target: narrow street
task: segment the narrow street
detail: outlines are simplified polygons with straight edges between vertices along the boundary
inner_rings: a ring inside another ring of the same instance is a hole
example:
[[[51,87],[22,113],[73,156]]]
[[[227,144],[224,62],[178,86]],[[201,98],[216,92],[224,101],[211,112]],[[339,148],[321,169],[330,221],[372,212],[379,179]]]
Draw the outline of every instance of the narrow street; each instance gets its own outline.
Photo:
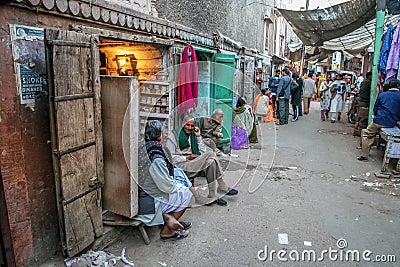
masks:
[[[324,262],[279,262],[276,255],[272,262],[268,259],[264,262],[257,260],[257,252],[268,246],[268,250],[297,250],[312,249],[316,251],[318,258],[322,250],[337,249],[337,240],[343,238],[347,241],[349,250],[372,251],[372,255],[381,254],[399,256],[399,237],[398,224],[400,220],[399,197],[388,194],[396,190],[387,186],[378,191],[362,185],[363,180],[375,181],[373,173],[380,169],[383,153],[375,148],[372,152],[371,160],[367,163],[357,161],[359,139],[352,136],[352,126],[345,121],[334,124],[319,121],[319,103],[313,101],[311,113],[298,121],[285,126],[277,126],[277,138],[276,153],[271,171],[269,168],[274,155],[275,137],[275,124],[261,124],[259,130],[260,142],[251,149],[238,151],[239,158],[231,158],[225,177],[231,184],[237,182],[236,188],[241,192],[237,197],[225,197],[229,202],[227,207],[216,206],[192,208],[181,219],[193,222],[189,237],[176,242],[164,243],[159,240],[159,227],[147,228],[152,241],[148,247],[144,244],[137,229],[126,230],[121,239],[106,250],[119,256],[123,247],[126,247],[126,256],[138,266],[281,266],[375,266],[362,260],[355,262],[330,261],[327,254]],[[278,233],[288,233],[288,245],[280,245],[278,241]],[[376,263],[376,266],[396,266],[395,263]],[[311,241],[312,247],[304,246],[304,241]],[[264,184],[252,193],[257,186],[265,178]],[[378,180],[385,183],[391,180]]]

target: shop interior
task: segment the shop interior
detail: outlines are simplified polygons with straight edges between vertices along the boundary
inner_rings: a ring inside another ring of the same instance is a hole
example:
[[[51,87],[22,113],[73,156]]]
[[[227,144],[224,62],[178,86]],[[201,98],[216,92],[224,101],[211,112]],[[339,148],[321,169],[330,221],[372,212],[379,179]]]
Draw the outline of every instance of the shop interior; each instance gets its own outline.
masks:
[[[140,120],[140,128],[143,134],[145,124],[147,120],[155,119],[164,120],[167,129],[169,125],[168,115],[171,107],[170,90],[170,84],[167,70],[169,63],[168,57],[169,53],[169,47],[164,45],[142,43],[108,39],[102,39],[99,44],[100,56],[100,75],[113,76],[138,76],[138,89]]]

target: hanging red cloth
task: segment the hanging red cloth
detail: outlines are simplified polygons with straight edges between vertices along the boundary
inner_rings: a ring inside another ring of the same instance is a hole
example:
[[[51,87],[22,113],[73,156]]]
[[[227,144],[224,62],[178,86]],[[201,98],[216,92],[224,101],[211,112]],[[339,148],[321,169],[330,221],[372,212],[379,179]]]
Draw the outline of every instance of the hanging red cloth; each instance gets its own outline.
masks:
[[[192,112],[197,106],[198,90],[198,70],[197,59],[196,55],[195,50],[191,45],[187,45],[184,49],[178,75],[178,114],[183,114]],[[189,58],[189,48],[191,55]]]

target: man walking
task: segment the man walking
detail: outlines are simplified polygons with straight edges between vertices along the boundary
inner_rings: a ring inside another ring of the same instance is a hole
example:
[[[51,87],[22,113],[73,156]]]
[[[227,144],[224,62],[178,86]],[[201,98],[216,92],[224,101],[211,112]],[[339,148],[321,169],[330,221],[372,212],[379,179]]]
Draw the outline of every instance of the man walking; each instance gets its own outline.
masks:
[[[312,78],[313,74],[314,73],[310,72],[309,71],[307,79],[304,80],[303,90],[303,94],[304,110],[303,114],[308,114],[309,112],[310,105],[310,101],[313,95],[313,94],[317,92],[317,90],[315,82]]]
[[[291,87],[296,87],[299,85],[295,82],[294,82],[290,76],[291,74],[288,68],[283,69],[283,76],[280,81],[277,92],[278,96],[279,106],[279,114],[280,112],[279,122],[276,124],[279,125],[288,124],[289,112],[289,103],[291,92]]]
[[[331,102],[330,113],[331,111],[331,123],[335,123],[337,118],[338,121],[342,120],[341,119],[341,114],[344,108],[344,98],[346,89],[346,85],[342,78],[343,78],[341,74],[337,73],[339,74],[336,74],[335,80],[330,86],[332,95]]]
[[[399,120],[400,122],[400,90],[399,92],[400,85],[400,81],[396,79],[390,81],[389,85],[390,89],[386,92],[381,93],[378,97],[375,103],[374,108],[374,115],[373,119],[362,136],[362,155],[357,158],[358,160],[363,161],[368,161],[368,157],[370,149],[374,141],[377,132],[382,128],[387,128],[394,127]]]

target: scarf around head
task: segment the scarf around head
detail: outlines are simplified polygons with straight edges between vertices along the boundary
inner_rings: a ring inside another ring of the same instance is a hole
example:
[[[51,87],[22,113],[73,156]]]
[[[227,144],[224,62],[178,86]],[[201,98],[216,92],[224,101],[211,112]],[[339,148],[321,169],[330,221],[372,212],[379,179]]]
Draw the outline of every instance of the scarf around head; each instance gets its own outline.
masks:
[[[246,108],[247,107],[243,106],[235,110],[236,114],[240,114],[244,112],[245,112]]]
[[[164,147],[163,147],[161,143],[156,141],[147,141],[145,144],[148,157],[149,158],[151,162],[153,162],[155,158],[163,158],[166,162],[169,173],[170,176],[174,176],[174,166],[172,163],[172,158],[169,150]]]
[[[178,143],[179,149],[181,150],[191,147],[192,153],[192,154],[201,155],[201,154],[198,147],[197,138],[193,131],[191,132],[190,137],[190,144],[189,141],[189,135],[186,134],[182,128],[178,129],[175,129],[173,132],[175,136],[175,138]]]

